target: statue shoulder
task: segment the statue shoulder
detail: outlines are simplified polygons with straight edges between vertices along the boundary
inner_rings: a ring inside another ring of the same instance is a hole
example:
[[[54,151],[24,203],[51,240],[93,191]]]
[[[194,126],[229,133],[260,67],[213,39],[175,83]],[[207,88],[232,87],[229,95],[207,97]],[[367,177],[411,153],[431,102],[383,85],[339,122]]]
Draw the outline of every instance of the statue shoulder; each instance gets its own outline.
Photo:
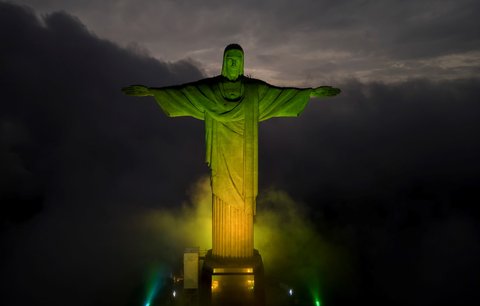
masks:
[[[243,80],[244,84],[246,84],[250,86],[258,86],[262,87],[264,86],[268,86],[268,84],[264,81],[257,79],[245,76],[243,76]]]
[[[220,75],[215,76],[202,79],[201,81],[207,83],[218,83],[224,78]]]
[[[195,81],[178,85],[171,86],[170,88],[173,88],[189,90],[199,90],[203,91],[206,90],[210,90],[216,86],[219,82],[219,78],[217,77],[207,77],[209,78],[205,78]]]

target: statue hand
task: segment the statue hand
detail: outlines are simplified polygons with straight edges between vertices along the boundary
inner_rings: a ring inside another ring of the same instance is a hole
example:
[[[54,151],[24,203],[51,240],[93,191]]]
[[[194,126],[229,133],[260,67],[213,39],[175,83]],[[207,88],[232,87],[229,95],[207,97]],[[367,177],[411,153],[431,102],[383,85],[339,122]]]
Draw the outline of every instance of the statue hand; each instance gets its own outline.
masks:
[[[127,95],[132,96],[152,96],[152,94],[149,88],[145,86],[141,85],[132,85],[130,86],[129,86],[122,88],[122,92]]]
[[[341,91],[340,89],[329,86],[319,86],[321,87],[313,88],[311,93],[311,97],[328,97],[338,95]]]

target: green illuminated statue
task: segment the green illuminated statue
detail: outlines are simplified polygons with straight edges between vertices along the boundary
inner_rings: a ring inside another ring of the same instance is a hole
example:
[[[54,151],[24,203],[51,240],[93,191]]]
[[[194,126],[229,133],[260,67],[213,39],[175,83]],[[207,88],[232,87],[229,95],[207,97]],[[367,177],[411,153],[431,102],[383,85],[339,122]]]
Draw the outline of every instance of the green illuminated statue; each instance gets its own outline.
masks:
[[[276,87],[259,80],[244,76],[244,52],[238,44],[231,44],[225,48],[221,75],[182,85],[158,88],[152,88],[140,85],[132,85],[122,89],[125,94],[132,96],[153,96],[168,117],[189,116],[205,121],[206,161],[211,170],[211,183],[213,196],[212,215],[212,255],[221,258],[248,258],[253,256],[253,225],[258,185],[258,123],[273,117],[297,117],[303,110],[311,97],[325,97],[334,96],[340,93],[340,89],[324,86],[313,88]]]

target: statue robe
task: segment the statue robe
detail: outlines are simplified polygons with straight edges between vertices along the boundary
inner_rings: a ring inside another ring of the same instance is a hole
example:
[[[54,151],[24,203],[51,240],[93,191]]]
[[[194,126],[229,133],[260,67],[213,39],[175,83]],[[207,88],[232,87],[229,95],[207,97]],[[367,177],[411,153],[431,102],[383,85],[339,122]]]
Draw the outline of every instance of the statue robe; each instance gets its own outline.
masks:
[[[296,117],[302,112],[309,100],[311,89],[285,88],[272,86],[262,81],[242,76],[236,81],[242,83],[242,94],[235,102],[224,98],[225,94],[222,83],[227,81],[222,75],[182,85],[152,89],[153,94],[158,104],[168,117],[189,116],[205,121],[206,161],[211,170],[211,183],[213,196],[212,211],[212,255],[224,258],[247,258],[253,256],[253,218],[256,208],[256,198],[258,191],[258,122],[274,117]]]

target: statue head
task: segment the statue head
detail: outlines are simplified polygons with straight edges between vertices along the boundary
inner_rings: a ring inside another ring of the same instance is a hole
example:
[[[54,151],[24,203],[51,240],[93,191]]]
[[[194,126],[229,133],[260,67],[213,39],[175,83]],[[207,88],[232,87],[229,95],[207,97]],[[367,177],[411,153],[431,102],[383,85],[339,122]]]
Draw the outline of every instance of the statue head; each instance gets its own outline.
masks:
[[[229,44],[224,50],[222,71],[222,75],[227,78],[231,81],[235,81],[238,77],[244,75],[244,54],[243,50],[240,45],[236,44]]]

